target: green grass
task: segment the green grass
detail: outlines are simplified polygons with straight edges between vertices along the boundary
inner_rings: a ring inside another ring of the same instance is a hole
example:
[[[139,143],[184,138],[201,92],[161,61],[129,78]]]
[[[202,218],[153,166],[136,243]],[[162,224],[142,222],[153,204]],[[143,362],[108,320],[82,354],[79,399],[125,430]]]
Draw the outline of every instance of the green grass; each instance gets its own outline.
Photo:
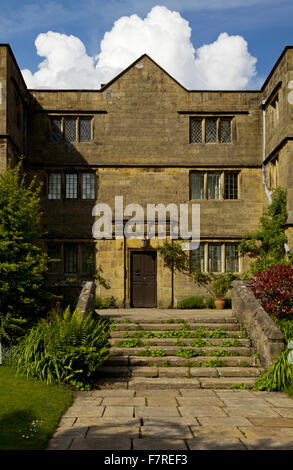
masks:
[[[33,379],[29,379],[20,375],[16,376],[15,372],[12,368],[2,365],[0,369],[0,450],[44,450],[56,428],[61,416],[73,402],[73,394],[71,390],[61,385],[48,385],[44,382]]]

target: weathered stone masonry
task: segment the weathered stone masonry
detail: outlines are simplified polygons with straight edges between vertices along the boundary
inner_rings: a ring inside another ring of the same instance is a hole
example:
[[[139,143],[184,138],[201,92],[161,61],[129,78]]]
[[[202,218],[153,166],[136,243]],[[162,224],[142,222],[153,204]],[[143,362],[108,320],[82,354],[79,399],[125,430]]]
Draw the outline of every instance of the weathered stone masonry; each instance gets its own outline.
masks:
[[[208,269],[210,247],[218,246],[218,270],[226,269],[228,247],[240,241],[244,233],[257,228],[259,219],[268,202],[263,186],[263,173],[269,190],[278,185],[285,187],[288,193],[288,212],[287,231],[289,247],[293,248],[293,51],[292,46],[286,47],[260,90],[250,91],[211,91],[187,90],[145,54],[110,82],[98,90],[27,90],[10,47],[4,44],[0,48],[0,172],[15,163],[20,155],[26,155],[25,165],[29,175],[38,175],[44,186],[42,201],[44,214],[43,224],[46,235],[42,243],[60,255],[62,262],[51,269],[53,279],[75,278],[88,281],[93,275],[85,265],[89,253],[94,253],[96,267],[100,267],[102,275],[109,285],[110,290],[97,285],[97,292],[103,295],[113,295],[118,305],[130,306],[132,302],[132,253],[155,251],[162,241],[156,238],[143,245],[142,240],[105,240],[97,241],[92,238],[92,209],[96,202],[108,203],[113,209],[115,195],[123,196],[125,204],[138,203],[145,207],[147,203],[188,203],[200,203],[201,217],[202,269]],[[156,258],[156,306],[169,307],[173,298],[175,307],[181,298],[199,292],[192,281],[176,273],[172,282],[170,272],[159,255]],[[191,180],[193,171],[202,176],[202,194],[200,200],[192,199]],[[221,183],[221,194],[210,196],[210,182],[214,174]],[[191,119],[197,119],[195,124],[197,135],[191,137]],[[240,259],[239,270],[246,270],[248,260]],[[235,197],[225,193],[227,184],[237,193]],[[226,123],[228,127],[228,138],[223,138]],[[94,186],[90,179],[94,174]],[[232,184],[229,175],[234,175]]]

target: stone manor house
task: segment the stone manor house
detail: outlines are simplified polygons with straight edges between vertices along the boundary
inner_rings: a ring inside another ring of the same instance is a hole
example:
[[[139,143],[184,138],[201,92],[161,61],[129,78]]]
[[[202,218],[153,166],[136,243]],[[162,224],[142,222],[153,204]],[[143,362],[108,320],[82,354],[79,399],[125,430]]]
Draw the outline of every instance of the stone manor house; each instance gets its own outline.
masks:
[[[92,210],[97,202],[106,203],[114,209],[114,196],[123,196],[124,204],[138,203],[144,207],[148,204],[201,204],[200,248],[189,252],[190,264],[203,271],[223,272],[227,271],[242,272],[248,267],[248,260],[239,257],[235,249],[244,234],[257,228],[259,219],[268,203],[268,193],[278,185],[287,189],[288,203],[288,217],[286,229],[289,247],[293,250],[293,46],[286,46],[260,90],[242,91],[215,91],[187,90],[148,56],[143,55],[107,84],[97,84],[97,90],[28,90],[9,45],[0,43],[0,172],[15,164],[21,155],[25,155],[25,169],[31,175],[37,175],[43,183],[42,201],[44,237],[41,242],[51,258],[58,260],[49,264],[49,276],[56,280],[76,279],[80,281],[91,279],[97,268],[110,287],[106,289],[98,284],[96,291],[102,295],[113,295],[118,306],[135,307],[176,307],[179,300],[198,292],[193,280],[181,274],[172,274],[156,249],[165,241],[157,237],[143,240],[119,238],[96,240],[91,233],[94,220]]]

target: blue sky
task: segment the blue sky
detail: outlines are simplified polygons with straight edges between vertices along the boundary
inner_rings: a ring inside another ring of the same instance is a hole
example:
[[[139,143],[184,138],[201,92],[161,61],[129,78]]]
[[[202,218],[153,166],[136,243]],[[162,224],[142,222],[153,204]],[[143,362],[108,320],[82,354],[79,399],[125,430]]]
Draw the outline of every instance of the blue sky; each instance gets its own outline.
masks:
[[[261,84],[270,71],[285,46],[293,44],[293,0],[279,0],[278,2],[270,0],[187,0],[180,1],[168,0],[159,2],[150,0],[109,0],[105,1],[95,0],[73,0],[69,1],[59,0],[39,0],[38,2],[22,0],[1,0],[0,32],[0,42],[10,44],[21,69],[27,69],[33,74],[38,70],[38,66],[44,58],[37,55],[35,41],[38,35],[50,31],[79,38],[86,48],[86,52],[89,57],[93,57],[100,53],[100,43],[106,32],[112,31],[115,21],[124,16],[128,17],[136,13],[143,20],[155,5],[164,5],[171,11],[178,11],[182,18],[188,22],[191,29],[191,42],[195,50],[206,44],[211,44],[215,42],[221,33],[227,32],[229,36],[242,36],[247,43],[249,54],[257,59],[256,70],[251,84]]]

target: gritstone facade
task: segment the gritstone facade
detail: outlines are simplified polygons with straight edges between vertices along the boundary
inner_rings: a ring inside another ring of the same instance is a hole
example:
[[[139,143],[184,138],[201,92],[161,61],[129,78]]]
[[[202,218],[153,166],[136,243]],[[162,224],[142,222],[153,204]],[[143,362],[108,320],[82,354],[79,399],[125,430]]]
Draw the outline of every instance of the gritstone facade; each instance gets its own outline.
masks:
[[[199,249],[189,252],[190,264],[203,271],[223,272],[227,271],[242,272],[247,268],[249,261],[237,255],[235,248],[244,234],[257,228],[260,217],[268,204],[268,192],[278,185],[286,188],[288,217],[286,228],[289,248],[293,250],[293,46],[286,46],[260,91],[213,91],[187,90],[148,56],[142,56],[111,81],[94,90],[28,90],[9,45],[3,43],[0,47],[0,173],[17,162],[21,155],[25,155],[25,168],[29,175],[37,175],[43,183],[42,201],[44,237],[42,243],[49,256],[57,261],[50,263],[49,276],[55,280],[75,279],[79,281],[91,279],[97,269],[107,283],[108,290],[97,282],[97,294],[114,296],[117,306],[152,307],[175,307],[180,299],[200,292],[191,279],[178,273],[172,274],[156,249],[165,242],[158,237],[142,240],[120,238],[95,240],[92,234],[94,219],[92,211],[96,203],[101,202],[114,207],[114,196],[123,196],[124,206],[135,202],[144,207],[148,204],[200,204],[201,218],[201,236]]]

